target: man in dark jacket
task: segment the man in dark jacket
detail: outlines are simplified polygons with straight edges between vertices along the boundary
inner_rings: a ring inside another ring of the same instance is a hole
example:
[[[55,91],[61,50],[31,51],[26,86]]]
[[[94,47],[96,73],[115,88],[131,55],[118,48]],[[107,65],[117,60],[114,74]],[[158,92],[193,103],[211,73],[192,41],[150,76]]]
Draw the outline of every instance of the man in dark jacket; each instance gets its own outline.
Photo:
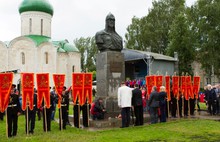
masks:
[[[36,92],[37,93],[35,89],[34,96],[34,101],[33,99],[34,103],[33,106],[33,110],[30,110],[29,106],[28,108],[25,112],[26,124],[26,128],[25,126],[26,133],[34,134],[32,133],[34,133],[35,123],[35,119],[37,107],[37,96]],[[27,126],[28,124],[28,129],[30,130],[27,130]],[[28,122],[27,119],[27,115],[28,117]],[[28,114],[27,112],[28,110]]]
[[[90,112],[91,112],[93,120],[97,120],[96,119],[100,120],[104,119],[104,115],[106,111],[105,110],[103,103],[103,99],[101,98],[97,98],[99,99],[92,104]]]
[[[17,135],[18,123],[18,115],[20,114],[21,110],[20,104],[19,101],[19,97],[17,92],[16,85],[13,84],[12,86],[11,93],[9,98],[9,102],[7,110],[7,121],[8,127],[7,125],[8,129],[8,137],[16,136]]]
[[[158,115],[159,99],[159,95],[157,91],[157,87],[155,86],[152,87],[152,92],[151,92],[149,101],[148,105],[150,109],[150,112],[151,124],[157,123],[158,121]]]
[[[142,97],[142,93],[140,89],[138,87],[140,86],[137,84],[135,84],[135,88],[136,89],[132,90],[132,105],[134,108],[134,113],[136,118],[135,125],[136,126],[143,125],[143,108]]]
[[[65,129],[66,129],[66,125],[68,120],[68,116],[67,109],[69,101],[69,95],[67,90],[66,92],[66,88],[64,85],[61,97],[61,111],[59,108],[59,126],[60,130]]]
[[[211,115],[215,115],[216,113],[216,107],[217,97],[216,93],[214,89],[213,90],[211,85],[207,85],[208,89],[205,93],[206,102],[207,100],[208,102],[208,110]]]

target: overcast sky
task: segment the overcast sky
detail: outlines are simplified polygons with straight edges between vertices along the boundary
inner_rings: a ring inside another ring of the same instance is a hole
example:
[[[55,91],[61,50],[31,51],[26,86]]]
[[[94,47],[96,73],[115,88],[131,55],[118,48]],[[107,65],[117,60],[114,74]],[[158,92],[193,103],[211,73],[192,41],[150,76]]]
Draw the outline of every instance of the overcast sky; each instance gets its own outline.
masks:
[[[110,12],[115,16],[116,20],[116,31],[124,38],[126,31],[127,25],[131,24],[131,20],[133,16],[139,17],[140,18],[147,15],[148,9],[152,7],[152,0],[49,0],[52,5],[54,9],[54,13],[52,21],[52,36],[51,36],[53,40],[59,40],[68,39],[70,43],[76,38],[94,36],[96,32],[102,30],[105,26],[105,19],[106,15]],[[21,31],[20,28],[20,15],[18,11],[18,7],[23,0],[0,0],[0,41],[9,41],[19,36]],[[197,0],[186,0],[187,5],[191,5]]]

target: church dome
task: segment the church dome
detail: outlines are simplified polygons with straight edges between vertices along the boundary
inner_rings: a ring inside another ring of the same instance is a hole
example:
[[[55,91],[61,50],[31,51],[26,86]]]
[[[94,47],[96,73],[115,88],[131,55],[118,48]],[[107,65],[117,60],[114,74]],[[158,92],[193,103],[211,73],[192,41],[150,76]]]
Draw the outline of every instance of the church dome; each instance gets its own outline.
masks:
[[[19,8],[19,12],[20,14],[24,12],[31,11],[38,11],[47,13],[53,16],[53,9],[52,5],[47,1],[49,0],[22,0],[24,1],[20,4]]]
[[[63,49],[67,52],[79,52],[79,51],[76,47],[69,43],[65,43],[63,47]]]

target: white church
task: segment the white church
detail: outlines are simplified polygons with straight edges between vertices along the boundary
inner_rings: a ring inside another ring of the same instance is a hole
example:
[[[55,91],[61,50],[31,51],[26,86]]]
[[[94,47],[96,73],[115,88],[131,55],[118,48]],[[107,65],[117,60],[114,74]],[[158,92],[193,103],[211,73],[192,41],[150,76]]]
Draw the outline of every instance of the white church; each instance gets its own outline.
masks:
[[[19,11],[21,18],[21,36],[18,37],[8,42],[0,41],[0,72],[5,72],[14,71],[14,84],[18,84],[20,77],[20,72],[43,73],[50,73],[50,86],[53,86],[52,74],[57,73],[66,75],[66,79],[65,84],[67,87],[71,85],[72,76],[72,72],[81,72],[80,59],[81,55],[78,49],[71,44],[67,40],[53,41],[51,38],[51,28],[53,12],[53,8],[51,4],[46,0],[24,0],[19,7]],[[36,79],[35,82],[36,85]]]

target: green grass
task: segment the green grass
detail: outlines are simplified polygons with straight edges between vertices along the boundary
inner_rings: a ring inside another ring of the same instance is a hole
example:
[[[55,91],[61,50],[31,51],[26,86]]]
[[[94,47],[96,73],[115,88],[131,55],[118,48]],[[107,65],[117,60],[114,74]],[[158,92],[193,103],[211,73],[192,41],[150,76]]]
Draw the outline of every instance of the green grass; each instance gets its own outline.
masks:
[[[202,110],[207,110],[207,105],[204,103],[199,103],[201,111]]]
[[[207,120],[189,119],[190,120],[184,119],[178,120],[165,123],[160,123],[153,125],[146,125],[138,127],[132,127],[120,129],[121,128],[113,128],[109,130],[89,131],[85,129],[78,129],[73,127],[67,126],[67,130],[59,131],[59,124],[52,120],[52,125],[51,132],[47,133],[43,132],[42,121],[36,121],[35,134],[27,136],[25,133],[25,128],[24,115],[19,116],[19,123],[18,134],[16,137],[8,139],[6,138],[5,121],[0,121],[0,141],[2,142],[6,141],[21,142],[45,142],[43,141],[52,142],[57,142],[55,141],[63,142],[70,141],[85,142],[89,141],[102,142],[110,141],[108,142],[117,141],[121,141],[125,142],[134,141],[150,141],[148,142],[156,141],[179,142],[191,141],[195,142],[210,141],[220,141],[220,122],[218,121]]]

